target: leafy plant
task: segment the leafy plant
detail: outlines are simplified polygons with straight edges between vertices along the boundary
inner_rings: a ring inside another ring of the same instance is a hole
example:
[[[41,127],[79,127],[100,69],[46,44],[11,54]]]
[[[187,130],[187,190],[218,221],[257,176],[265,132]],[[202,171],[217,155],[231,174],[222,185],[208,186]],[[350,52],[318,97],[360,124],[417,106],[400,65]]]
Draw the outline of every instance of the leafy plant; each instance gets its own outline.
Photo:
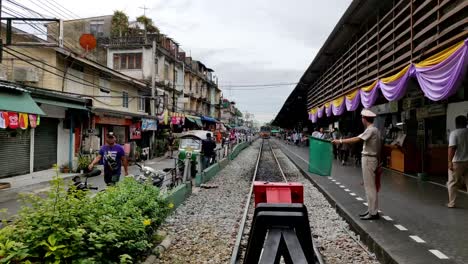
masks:
[[[82,154],[81,153],[78,157],[78,161],[77,172],[80,172],[82,170],[86,172],[87,170],[88,172],[88,167],[91,162],[91,156]]]
[[[111,263],[132,263],[148,253],[151,249],[155,231],[170,211],[170,204],[159,194],[159,190],[153,186],[137,183],[133,178],[126,178],[114,187],[109,188],[93,197],[87,192],[77,191],[76,195],[68,195],[61,178],[56,177],[52,182],[52,187],[45,197],[30,194],[22,197],[23,205],[18,216],[13,223],[0,230],[0,263],[23,263],[29,261],[33,263],[72,263]]]

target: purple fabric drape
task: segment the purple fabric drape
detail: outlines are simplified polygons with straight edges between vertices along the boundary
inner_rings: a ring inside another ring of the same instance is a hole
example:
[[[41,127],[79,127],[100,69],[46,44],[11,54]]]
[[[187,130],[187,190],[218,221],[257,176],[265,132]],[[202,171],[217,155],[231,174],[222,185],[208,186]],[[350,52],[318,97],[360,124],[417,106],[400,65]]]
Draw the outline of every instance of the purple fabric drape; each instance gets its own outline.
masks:
[[[378,97],[379,83],[380,82],[376,82],[376,83],[371,91],[367,92],[366,92],[361,89],[360,92],[361,102],[364,107],[365,108],[369,108],[374,105],[374,104]]]
[[[332,104],[330,103],[329,107],[324,106],[325,110],[326,116],[329,117],[332,115]]]
[[[359,90],[354,98],[350,100],[345,96],[345,102],[347,111],[354,111],[358,108],[360,101],[360,93]]]
[[[322,106],[323,107],[318,107],[317,113],[317,117],[320,118],[322,118],[324,113],[324,107]]]
[[[464,45],[456,51],[448,58],[438,64],[427,67],[413,67],[412,73],[417,79],[420,86],[426,97],[433,101],[438,101],[446,99],[456,93],[457,87],[463,76],[466,71],[468,60],[468,40],[465,40]]]
[[[344,105],[346,105],[344,101],[343,102],[340,106],[337,107],[332,103],[331,109],[332,108],[333,115],[338,116],[343,114],[345,110],[346,106]]]
[[[389,101],[393,101],[400,100],[405,94],[409,78],[410,78],[412,71],[413,65],[411,65],[404,75],[400,78],[394,81],[386,83],[385,83],[381,81],[380,80],[378,85],[384,97]]]
[[[317,113],[312,113],[311,115],[311,119],[312,123],[316,123],[317,121]]]

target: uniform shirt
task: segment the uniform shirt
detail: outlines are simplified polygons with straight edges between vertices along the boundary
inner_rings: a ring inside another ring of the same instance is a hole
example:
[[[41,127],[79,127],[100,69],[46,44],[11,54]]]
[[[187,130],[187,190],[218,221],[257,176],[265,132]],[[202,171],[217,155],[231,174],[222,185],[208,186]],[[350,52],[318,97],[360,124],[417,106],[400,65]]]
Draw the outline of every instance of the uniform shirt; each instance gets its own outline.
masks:
[[[361,134],[358,137],[362,139],[364,141],[362,153],[363,155],[372,156],[378,156],[380,149],[380,133],[378,129],[372,125],[368,127],[367,127],[365,131]]]
[[[468,161],[468,128],[464,128],[460,129],[456,129],[451,132],[449,138],[449,147],[456,147],[456,151],[453,159],[452,162],[464,162]]]

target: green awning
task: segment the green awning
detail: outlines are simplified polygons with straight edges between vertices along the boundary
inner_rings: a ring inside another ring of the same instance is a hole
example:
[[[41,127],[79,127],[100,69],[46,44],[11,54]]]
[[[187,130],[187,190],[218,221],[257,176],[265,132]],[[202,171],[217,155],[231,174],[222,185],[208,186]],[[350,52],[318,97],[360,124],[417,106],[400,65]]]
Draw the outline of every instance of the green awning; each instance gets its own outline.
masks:
[[[45,114],[32,98],[29,93],[21,92],[11,92],[11,89],[10,92],[0,91],[0,110],[13,111],[11,112],[25,113],[42,115],[46,115]]]
[[[280,130],[279,130],[273,129],[275,130],[271,130],[271,133],[280,133]]]
[[[75,109],[84,110],[88,110],[85,106],[78,103],[69,102],[65,102],[50,100],[48,99],[38,98],[33,99],[38,103],[42,103],[44,104],[62,107]]]
[[[186,116],[186,119],[189,120],[189,121],[194,123],[201,127],[203,127],[203,125],[200,118],[192,117],[190,117]]]

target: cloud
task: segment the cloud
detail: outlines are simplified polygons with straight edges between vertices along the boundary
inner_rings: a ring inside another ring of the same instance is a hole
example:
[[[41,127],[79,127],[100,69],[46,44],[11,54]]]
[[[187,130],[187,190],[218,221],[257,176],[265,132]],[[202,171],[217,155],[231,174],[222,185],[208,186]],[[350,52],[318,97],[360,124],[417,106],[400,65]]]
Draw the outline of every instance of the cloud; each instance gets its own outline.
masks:
[[[240,90],[228,89],[227,85],[297,82],[352,0],[343,0],[312,1],[308,0],[238,0],[234,1],[224,0],[158,0],[154,1],[134,0],[130,2],[125,0],[113,0],[111,5],[106,1],[82,0],[78,2],[72,1],[64,1],[60,3],[83,17],[107,14],[111,14],[115,9],[124,10],[133,18],[143,13],[142,6],[146,4],[150,9],[146,13],[155,21],[162,32],[174,38],[188,54],[214,70],[219,79],[224,96],[234,100],[242,111],[250,111],[261,121],[270,121],[277,113],[292,90],[295,86],[282,86],[265,89]]]

